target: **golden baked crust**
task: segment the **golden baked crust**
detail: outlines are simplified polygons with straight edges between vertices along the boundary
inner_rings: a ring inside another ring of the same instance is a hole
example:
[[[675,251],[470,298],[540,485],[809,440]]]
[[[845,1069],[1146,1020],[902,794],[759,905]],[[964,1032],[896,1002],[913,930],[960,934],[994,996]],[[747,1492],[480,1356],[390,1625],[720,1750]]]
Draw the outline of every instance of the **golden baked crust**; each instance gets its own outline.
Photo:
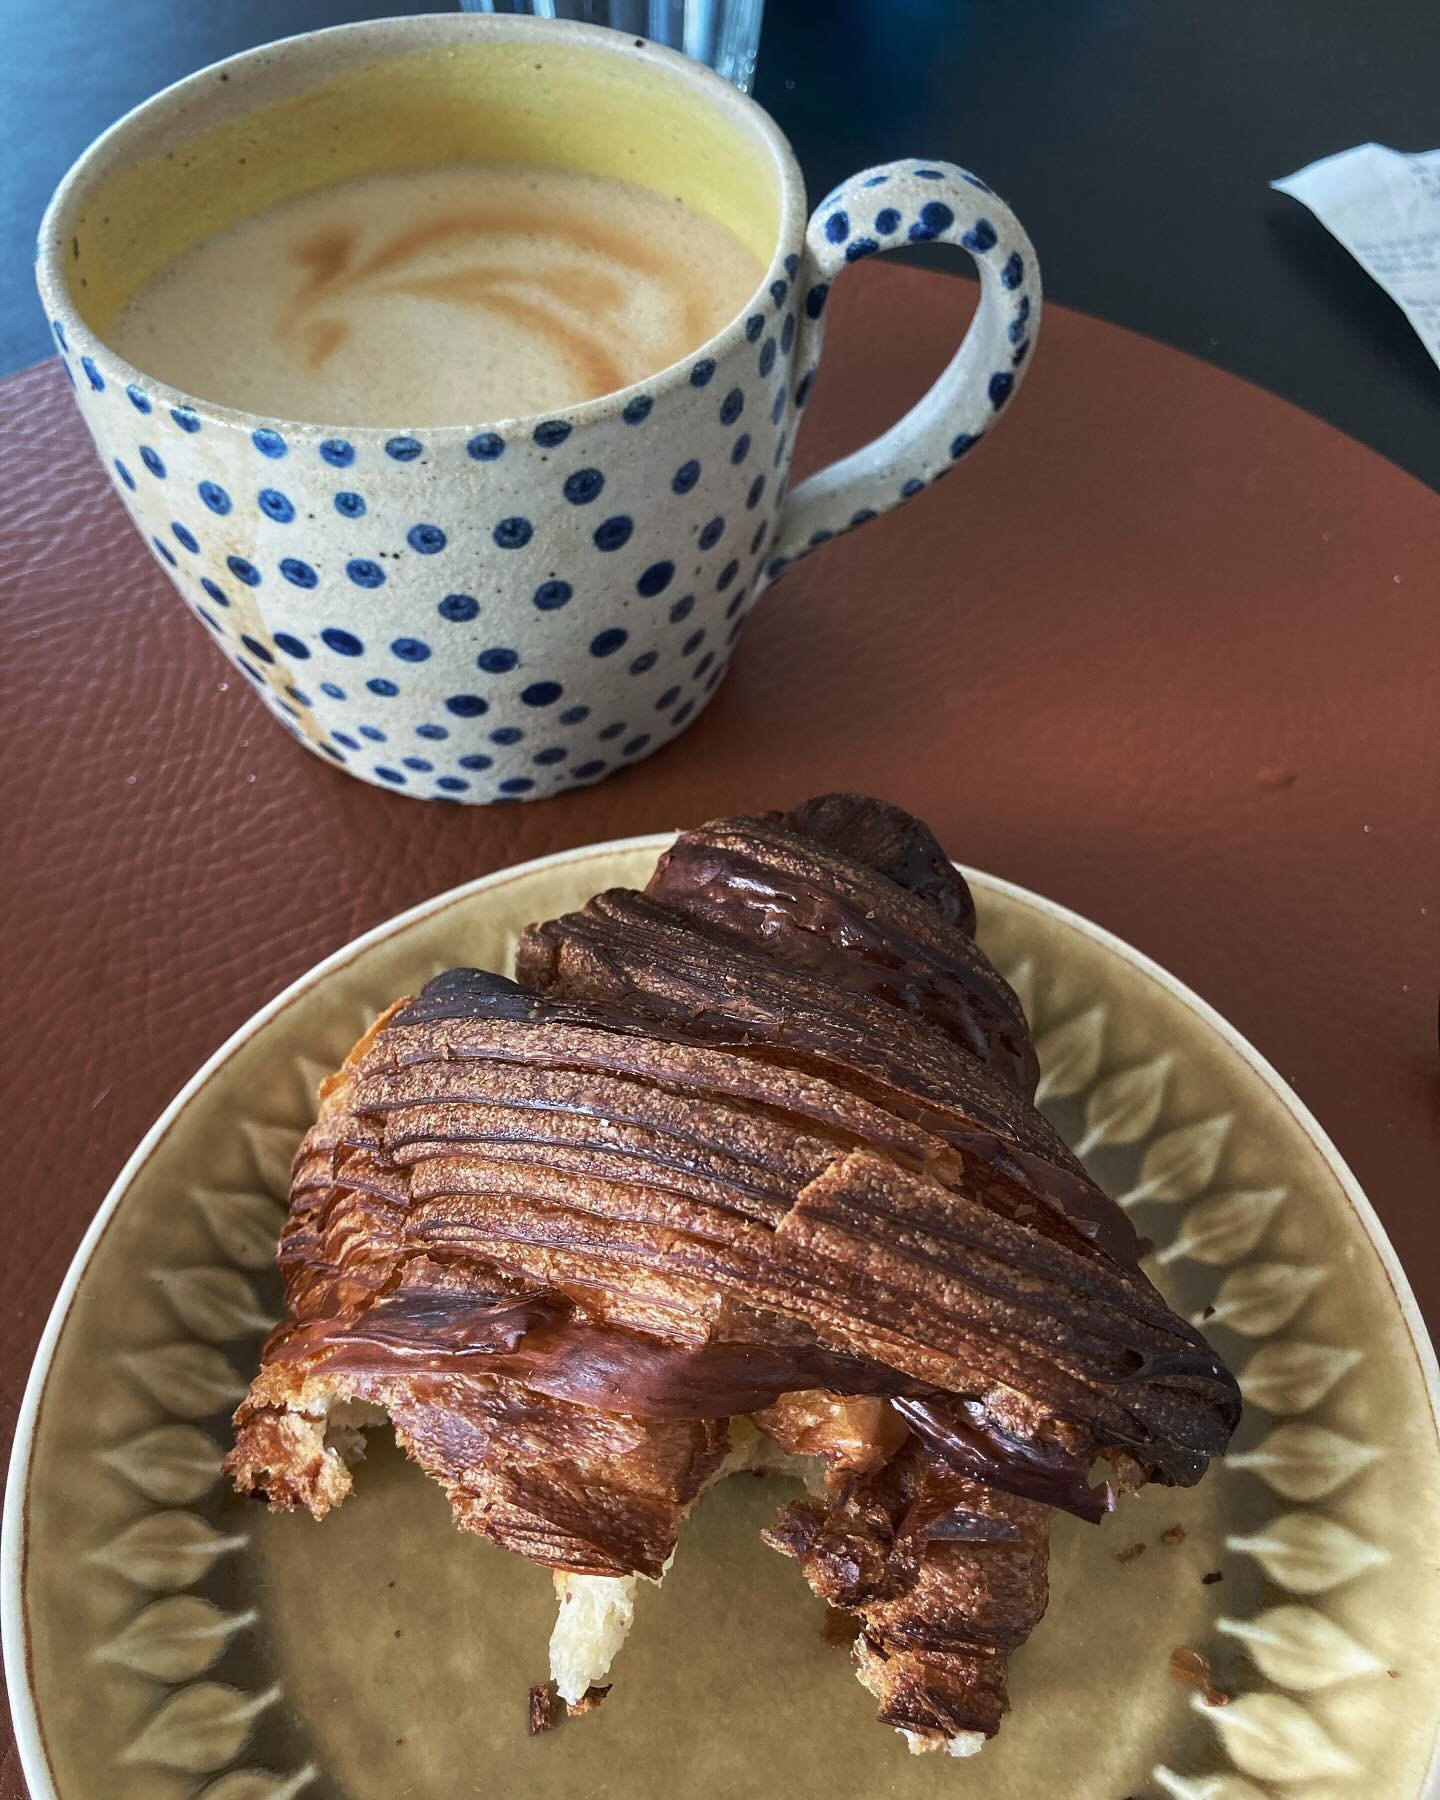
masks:
[[[723,821],[681,836],[643,894],[618,889],[524,934],[516,982],[455,969],[386,1012],[322,1089],[319,1117],[299,1150],[280,1260],[290,1315],[268,1341],[227,1465],[239,1488],[321,1515],[350,1489],[333,1408],[361,1401],[386,1410],[404,1447],[448,1492],[457,1523],[571,1576],[661,1576],[688,1506],[727,1463],[733,1419],[752,1418],[783,1450],[824,1459],[824,1494],[789,1505],[766,1536],[828,1601],[860,1617],[855,1663],[883,1718],[923,1749],[995,1732],[1006,1707],[1005,1660],[1043,1615],[1052,1509],[1099,1520],[1118,1486],[1198,1480],[1239,1416],[1236,1385],[1201,1336],[1172,1313],[1140,1270],[1134,1233],[1033,1106],[1036,1061],[1019,1001],[975,945],[970,894],[924,826],[880,802],[830,795],[786,815]]]

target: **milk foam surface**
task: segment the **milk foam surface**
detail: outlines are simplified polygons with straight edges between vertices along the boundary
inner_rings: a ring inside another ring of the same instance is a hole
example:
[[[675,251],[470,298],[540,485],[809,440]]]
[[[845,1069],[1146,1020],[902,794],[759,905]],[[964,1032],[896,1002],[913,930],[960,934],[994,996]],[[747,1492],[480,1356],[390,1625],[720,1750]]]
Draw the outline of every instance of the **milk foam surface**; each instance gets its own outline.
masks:
[[[760,262],[728,229],[671,197],[607,177],[530,167],[460,164],[384,174],[326,187],[244,219],[186,253],[130,299],[107,334],[116,350],[139,370],[204,400],[283,418],[360,427],[477,423],[563,409],[640,380],[691,353],[742,310],[764,274]]]

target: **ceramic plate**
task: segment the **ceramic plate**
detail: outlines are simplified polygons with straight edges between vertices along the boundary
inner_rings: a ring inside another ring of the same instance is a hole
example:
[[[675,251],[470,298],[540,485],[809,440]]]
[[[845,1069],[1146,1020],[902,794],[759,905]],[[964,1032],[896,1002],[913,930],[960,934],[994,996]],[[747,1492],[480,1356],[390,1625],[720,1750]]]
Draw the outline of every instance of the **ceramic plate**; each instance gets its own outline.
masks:
[[[45,1335],[23,1411],[6,1511],[5,1618],[9,1678],[25,1768],[37,1800],[394,1800],[742,1797],[986,1796],[986,1800],[1152,1800],[1409,1799],[1437,1793],[1432,1763],[1440,1718],[1440,1484],[1435,1361],[1402,1274],[1370,1208],[1320,1130],[1273,1071],[1213,1012],[1155,965],[1078,917],[1004,882],[974,875],[983,944],[1022,995],[1040,1047],[1043,1107],[1157,1246],[1152,1269],[1174,1306],[1206,1325],[1240,1377],[1248,1406],[1231,1454],[1193,1492],[1148,1489],[1097,1530],[1062,1515],[1054,1532],[1050,1613],[1013,1664],[1013,1710],[1001,1737],[972,1762],[908,1756],[821,1632],[821,1604],[757,1536],[788,1490],[781,1483],[737,1478],[711,1491],[693,1517],[664,1590],[646,1592],[606,1706],[537,1740],[525,1736],[527,1684],[545,1677],[552,1588],[547,1573],[451,1529],[442,1493],[383,1443],[361,1469],[354,1497],[322,1525],[239,1502],[218,1477],[229,1421],[280,1302],[271,1262],[292,1151],[310,1118],[314,1088],[383,1004],[454,962],[506,967],[524,923],[577,905],[600,886],[644,882],[663,838],[583,849],[484,879],[409,912],[332,957],[256,1016],[181,1092],[124,1170],[78,1253]],[[1221,1706],[1170,1674],[1178,1646],[1208,1657]]]

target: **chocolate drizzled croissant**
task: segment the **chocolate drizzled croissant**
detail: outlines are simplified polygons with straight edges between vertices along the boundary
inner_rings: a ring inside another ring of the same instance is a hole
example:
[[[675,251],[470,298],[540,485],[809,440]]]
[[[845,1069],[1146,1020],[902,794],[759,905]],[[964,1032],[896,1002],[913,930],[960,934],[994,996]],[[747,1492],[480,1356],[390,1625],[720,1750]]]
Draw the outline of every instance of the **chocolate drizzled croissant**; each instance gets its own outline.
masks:
[[[318,1119],[299,1150],[280,1261],[290,1316],[269,1339],[227,1465],[239,1488],[321,1515],[351,1487],[344,1451],[356,1401],[385,1409],[403,1446],[448,1492],[457,1523],[573,1578],[660,1578],[696,1495],[759,1440],[824,1471],[766,1534],[826,1600],[860,1617],[856,1672],[913,1747],[969,1752],[997,1729],[1006,1707],[1006,1660],[1044,1613],[1049,1523],[1056,1507],[1098,1521],[1120,1487],[1197,1481],[1238,1420],[1238,1389],[1202,1337],[1173,1314],[1139,1269],[1135,1234],[1033,1106],[1036,1058],[1018,999],[976,946],[971,894],[925,826],[880,802],[834,794],[782,815],[722,821],[681,835],[643,893],[615,889],[523,936],[515,981],[454,969],[382,1016],[322,1089]]]

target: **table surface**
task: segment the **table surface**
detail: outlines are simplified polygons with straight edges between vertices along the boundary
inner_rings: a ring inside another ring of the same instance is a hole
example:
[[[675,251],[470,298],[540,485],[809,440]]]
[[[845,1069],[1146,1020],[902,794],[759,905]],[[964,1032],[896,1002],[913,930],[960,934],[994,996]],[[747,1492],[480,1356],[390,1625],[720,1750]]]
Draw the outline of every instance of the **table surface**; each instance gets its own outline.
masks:
[[[797,565],[758,610],[714,703],[678,743],[595,789],[532,805],[492,809],[434,806],[368,787],[296,749],[188,617],[106,484],[54,363],[0,382],[0,589],[6,616],[10,880],[0,887],[8,1029],[0,1037],[0,1085],[7,1097],[5,1309],[0,1310],[0,1453],[9,1437],[27,1365],[72,1250],[126,1155],[177,1088],[257,1007],[328,952],[399,910],[470,877],[543,852],[851,787],[882,793],[929,819],[954,855],[1069,903],[1157,957],[1235,1021],[1314,1109],[1376,1204],[1432,1320],[1440,1319],[1433,1199],[1440,1160],[1440,1065],[1436,1052],[1435,924],[1440,915],[1440,747],[1433,716],[1440,671],[1440,510],[1427,487],[1300,410],[1151,341],[1057,306],[1047,316],[1030,382],[1004,427],[952,480]],[[859,271],[836,290],[827,361],[798,449],[808,467],[878,430],[928,383],[955,341],[972,298],[963,283],[892,265]],[[24,1793],[9,1740],[0,1738],[0,1800]],[[883,357],[861,353],[904,316]]]
[[[1440,30],[1433,0],[1025,0],[768,0],[755,94],[792,137],[814,197],[856,168],[909,153],[955,160],[985,176],[1015,207],[1036,242],[1050,295],[1179,347],[1296,401],[1440,488],[1440,375],[1396,307],[1298,203],[1269,191],[1268,182],[1320,157],[1371,139],[1411,151],[1440,146]],[[102,128],[161,86],[223,56],[284,35],[370,16],[441,10],[440,0],[218,0],[199,6],[168,0],[0,0],[0,374],[48,353],[48,337],[30,289],[31,240],[47,197],[69,163]]]

